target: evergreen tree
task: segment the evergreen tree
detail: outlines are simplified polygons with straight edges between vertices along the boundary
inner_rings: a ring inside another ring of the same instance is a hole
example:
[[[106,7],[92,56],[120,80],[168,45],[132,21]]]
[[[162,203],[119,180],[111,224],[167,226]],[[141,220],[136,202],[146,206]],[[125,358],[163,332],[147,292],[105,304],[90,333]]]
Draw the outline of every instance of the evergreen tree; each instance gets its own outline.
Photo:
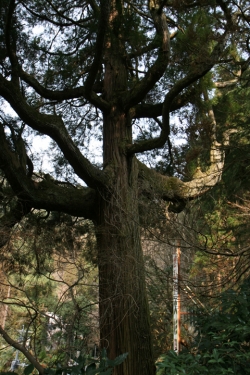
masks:
[[[5,227],[5,235],[0,244],[5,245],[14,225],[34,208],[62,212],[93,221],[97,240],[97,262],[99,271],[100,327],[101,347],[107,348],[108,357],[112,359],[123,353],[129,352],[127,360],[113,371],[117,375],[153,375],[155,371],[140,233],[140,225],[143,221],[142,215],[150,217],[158,201],[163,200],[173,202],[172,209],[180,210],[188,199],[197,197],[215,185],[220,179],[224,162],[224,153],[215,136],[215,124],[210,107],[201,110],[207,112],[210,153],[202,171],[199,165],[192,173],[192,180],[184,182],[174,176],[158,173],[142,162],[149,156],[165,157],[168,147],[170,167],[162,172],[171,171],[172,158],[170,138],[170,114],[177,110],[182,121],[187,121],[190,109],[198,111],[206,98],[200,79],[205,76],[205,89],[212,88],[212,70],[218,63],[228,65],[228,69],[239,63],[232,52],[232,40],[241,55],[248,47],[247,29],[249,18],[247,1],[162,1],[154,0],[133,2],[104,0],[69,1],[47,0],[2,0],[0,6],[0,92],[2,107],[7,101],[17,115],[7,115],[2,109],[0,135],[0,168],[11,189],[11,197],[1,219],[1,225]],[[29,150],[29,143],[34,135],[41,137],[46,134],[51,140],[51,156],[56,166],[53,177],[44,172],[34,173],[42,164]],[[92,158],[90,143],[92,137],[102,142],[101,162]],[[240,60],[243,68],[245,55]]]
[[[0,282],[2,309],[1,326],[15,341],[19,337],[18,331],[24,327],[23,342],[32,352],[35,357],[45,366],[50,367],[58,363],[65,365],[80,351],[86,355],[90,353],[90,345],[98,341],[98,298],[96,277],[96,266],[90,262],[88,252],[93,249],[92,239],[89,247],[89,237],[93,236],[91,232],[90,224],[76,219],[72,223],[71,216],[54,214],[46,215],[44,211],[40,210],[28,215],[16,226],[10,242],[1,256],[1,266],[2,276]],[[5,353],[0,364],[0,371],[9,369],[15,353],[13,349]],[[19,359],[23,363],[23,355],[20,351]],[[6,345],[1,338],[1,345]]]

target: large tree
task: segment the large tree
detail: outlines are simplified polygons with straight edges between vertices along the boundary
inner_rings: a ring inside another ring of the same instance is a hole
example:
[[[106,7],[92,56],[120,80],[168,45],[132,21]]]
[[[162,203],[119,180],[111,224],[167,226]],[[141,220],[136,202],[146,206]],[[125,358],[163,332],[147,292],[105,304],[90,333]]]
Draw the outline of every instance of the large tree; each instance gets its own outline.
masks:
[[[16,114],[1,113],[0,142],[0,166],[4,180],[2,188],[8,191],[8,199],[2,199],[3,209],[1,220],[2,233],[1,246],[7,243],[12,227],[34,208],[62,212],[92,220],[95,227],[98,251],[100,315],[100,345],[107,348],[109,357],[113,358],[122,353],[129,352],[128,359],[114,371],[119,375],[155,374],[140,234],[141,215],[151,216],[150,209],[160,200],[172,202],[174,209],[180,209],[186,200],[195,198],[213,186],[220,180],[224,159],[223,149],[214,136],[216,121],[211,107],[206,104],[211,151],[207,166],[203,171],[198,166],[191,181],[183,182],[175,176],[162,175],[141,161],[140,155],[154,153],[156,149],[164,156],[168,147],[170,165],[172,161],[170,137],[170,116],[172,112],[180,110],[184,117],[201,99],[208,103],[207,89],[212,87],[212,71],[217,78],[215,66],[224,64],[233,78],[240,79],[244,60],[234,53],[239,43],[238,51],[247,50],[248,41],[244,24],[250,21],[246,1],[183,1],[67,0],[2,0],[0,6],[0,92],[3,107],[7,101]],[[37,156],[29,152],[29,142],[33,134],[39,136],[48,135],[57,154],[53,158],[61,175],[59,179],[37,170]],[[91,136],[102,142],[102,163],[94,163],[89,141]]]

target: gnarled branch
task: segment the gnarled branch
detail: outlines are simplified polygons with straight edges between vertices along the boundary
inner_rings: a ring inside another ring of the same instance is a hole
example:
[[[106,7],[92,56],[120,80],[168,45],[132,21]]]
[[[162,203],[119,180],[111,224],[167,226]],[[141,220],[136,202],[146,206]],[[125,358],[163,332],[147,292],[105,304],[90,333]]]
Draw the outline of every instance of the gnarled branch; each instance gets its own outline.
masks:
[[[79,149],[72,140],[67,130],[61,117],[54,115],[49,115],[40,113],[28,105],[22,95],[18,87],[11,82],[4,79],[2,75],[0,75],[0,93],[10,104],[23,121],[32,128],[51,137],[58,144],[66,159],[67,159],[77,175],[87,183],[89,187],[94,187],[105,184],[105,176],[100,169],[91,164],[87,158],[83,156]],[[3,139],[5,134],[0,134]]]
[[[212,143],[210,154],[210,167],[204,172],[198,167],[195,172],[191,181],[185,182],[176,177],[163,176],[157,172],[152,170],[142,163],[138,161],[140,183],[142,194],[149,195],[154,195],[159,197],[164,200],[172,202],[183,202],[200,196],[217,184],[221,179],[223,170],[225,153],[223,147],[228,144],[230,134],[231,134],[237,131],[233,129],[225,132],[222,145],[215,141]]]

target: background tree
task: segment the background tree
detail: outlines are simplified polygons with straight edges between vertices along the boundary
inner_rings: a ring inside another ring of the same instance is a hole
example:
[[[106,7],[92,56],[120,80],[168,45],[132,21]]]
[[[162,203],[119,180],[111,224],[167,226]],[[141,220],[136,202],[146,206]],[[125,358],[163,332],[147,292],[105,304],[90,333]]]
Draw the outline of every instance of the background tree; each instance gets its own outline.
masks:
[[[201,170],[200,166],[194,171],[192,181],[182,182],[179,178],[158,173],[139,160],[140,154],[164,156],[167,144],[170,152],[170,113],[178,110],[184,122],[189,109],[194,108],[194,95],[205,101],[204,88],[199,80],[206,75],[204,84],[207,89],[212,87],[212,76],[210,72],[216,64],[238,65],[231,49],[232,39],[238,48],[241,63],[246,62],[241,51],[247,51],[248,41],[246,34],[249,20],[247,2],[224,2],[219,0],[206,3],[185,1],[180,2],[154,1],[145,2],[107,1],[71,1],[63,2],[43,0],[27,1],[3,0],[0,5],[0,50],[1,58],[0,91],[3,106],[7,101],[17,115],[1,113],[0,147],[0,167],[12,193],[1,221],[6,230],[2,245],[8,241],[8,233],[20,219],[34,208],[62,212],[78,217],[83,217],[93,221],[97,240],[99,277],[100,333],[101,346],[107,348],[109,357],[113,358],[122,353],[129,352],[128,359],[115,370],[115,374],[132,375],[140,373],[150,375],[155,373],[140,233],[140,208],[150,216],[150,201],[172,201],[180,209],[187,199],[195,198],[216,184],[221,176],[224,160],[224,153],[215,136],[215,122],[208,106],[207,110],[210,133],[209,143],[211,151],[206,163],[209,167]],[[39,169],[38,155],[33,155],[29,149],[31,140],[35,136],[47,135],[51,140],[51,158],[56,164],[55,174],[51,176],[46,173],[35,174],[33,169]],[[90,139],[93,135],[102,142],[101,162],[91,158]]]
[[[80,220],[72,222],[72,218],[67,215],[58,215],[58,213],[47,215],[43,212],[34,211],[27,216],[16,227],[9,243],[2,253],[1,301],[7,309],[4,329],[15,341],[20,335],[20,330],[24,328],[22,344],[28,347],[35,359],[49,368],[58,363],[65,366],[80,352],[87,356],[92,354],[94,344],[99,342],[98,325],[98,299],[96,266],[89,260],[89,241],[93,236],[90,223]],[[5,354],[0,363],[0,371],[8,370],[15,357],[13,350],[6,352],[6,344],[2,338],[1,343],[1,349]],[[19,356],[20,362],[25,362],[23,355],[20,351]],[[19,371],[23,371],[22,367]]]

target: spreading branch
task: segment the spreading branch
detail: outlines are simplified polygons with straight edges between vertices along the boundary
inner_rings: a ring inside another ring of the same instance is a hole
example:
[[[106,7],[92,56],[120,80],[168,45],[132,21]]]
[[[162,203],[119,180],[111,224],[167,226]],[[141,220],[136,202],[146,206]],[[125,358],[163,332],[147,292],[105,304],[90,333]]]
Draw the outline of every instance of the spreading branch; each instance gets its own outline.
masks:
[[[161,11],[159,3],[158,5],[153,1],[149,1],[149,8],[155,27],[157,35],[161,42],[160,47],[158,51],[158,55],[156,60],[146,73],[144,77],[126,96],[123,102],[125,110],[129,109],[142,101],[145,96],[145,93],[149,92],[155,85],[158,80],[162,77],[169,63],[170,53],[170,36],[168,28],[166,15]]]
[[[220,40],[214,48],[210,56],[207,56],[207,59],[203,58],[201,62],[197,62],[197,64],[194,64],[193,68],[187,76],[179,80],[169,91],[166,95],[164,101],[162,110],[163,126],[160,133],[159,137],[153,138],[132,144],[127,147],[127,152],[129,155],[133,154],[140,153],[158,148],[162,148],[168,140],[170,133],[170,121],[169,117],[171,112],[171,107],[174,100],[183,90],[207,74],[213,67],[218,61],[219,56],[226,39],[227,33],[224,33]]]
[[[16,41],[14,35],[15,34],[13,24],[13,19],[16,6],[15,1],[16,0],[11,0],[9,4],[9,8],[8,10],[6,24],[5,31],[6,47],[9,58],[12,68],[12,81],[18,84],[19,80],[18,73],[18,62],[16,54]]]
[[[93,61],[87,78],[85,84],[85,90],[91,100],[92,95],[93,87],[97,74],[102,62],[103,53],[104,49],[104,44],[106,36],[106,32],[108,27],[108,23],[110,10],[110,1],[107,0],[102,2],[101,1],[99,17],[99,24],[95,48],[95,53]]]
[[[20,206],[6,216],[1,219],[3,223],[9,222],[8,227],[15,225],[15,220],[13,221],[12,217],[21,218],[22,214],[24,215],[29,211],[31,207],[41,209],[46,209],[50,211],[62,211],[75,216],[87,215],[84,217],[94,219],[95,215],[94,206],[95,208],[96,191],[90,188],[85,188],[77,189],[73,187],[68,187],[62,186],[52,179],[41,178],[37,180],[33,180],[29,174],[27,174],[18,156],[18,154],[12,151],[6,139],[4,131],[2,127],[0,127],[0,140],[1,144],[0,153],[0,167],[4,173],[15,195],[18,197]]]
[[[56,115],[49,115],[40,113],[35,109],[28,105],[17,86],[10,82],[4,79],[2,75],[0,75],[0,93],[10,104],[23,121],[33,129],[49,136],[58,144],[66,159],[67,159],[77,175],[87,183],[89,187],[94,187],[105,184],[105,176],[100,169],[96,167],[85,157],[82,154],[78,147],[74,143],[67,130],[61,117]],[[4,139],[4,134],[2,130],[1,134],[1,138]]]
[[[142,163],[138,161],[139,169],[139,175],[142,194],[149,196],[154,194],[164,200],[172,202],[183,202],[200,196],[217,184],[221,180],[224,164],[225,155],[224,146],[228,144],[230,134],[234,133],[237,131],[233,129],[224,132],[223,143],[219,144],[216,140],[212,143],[210,153],[210,166],[203,172],[200,167],[197,168],[193,176],[191,181],[185,182],[181,181],[179,178],[162,175],[157,172],[152,170]]]
[[[84,86],[81,86],[72,88],[68,88],[61,90],[51,90],[47,88],[40,84],[38,80],[33,76],[29,74],[19,67],[19,72],[20,78],[36,91],[40,96],[46,99],[50,100],[54,100],[59,102],[65,100],[76,99],[82,97],[86,99],[88,95]],[[103,99],[95,93],[96,88],[95,85],[92,88],[91,99],[90,97],[91,102],[97,106],[100,110],[105,111],[110,111],[110,105]],[[97,92],[99,89],[99,85],[97,85]]]

